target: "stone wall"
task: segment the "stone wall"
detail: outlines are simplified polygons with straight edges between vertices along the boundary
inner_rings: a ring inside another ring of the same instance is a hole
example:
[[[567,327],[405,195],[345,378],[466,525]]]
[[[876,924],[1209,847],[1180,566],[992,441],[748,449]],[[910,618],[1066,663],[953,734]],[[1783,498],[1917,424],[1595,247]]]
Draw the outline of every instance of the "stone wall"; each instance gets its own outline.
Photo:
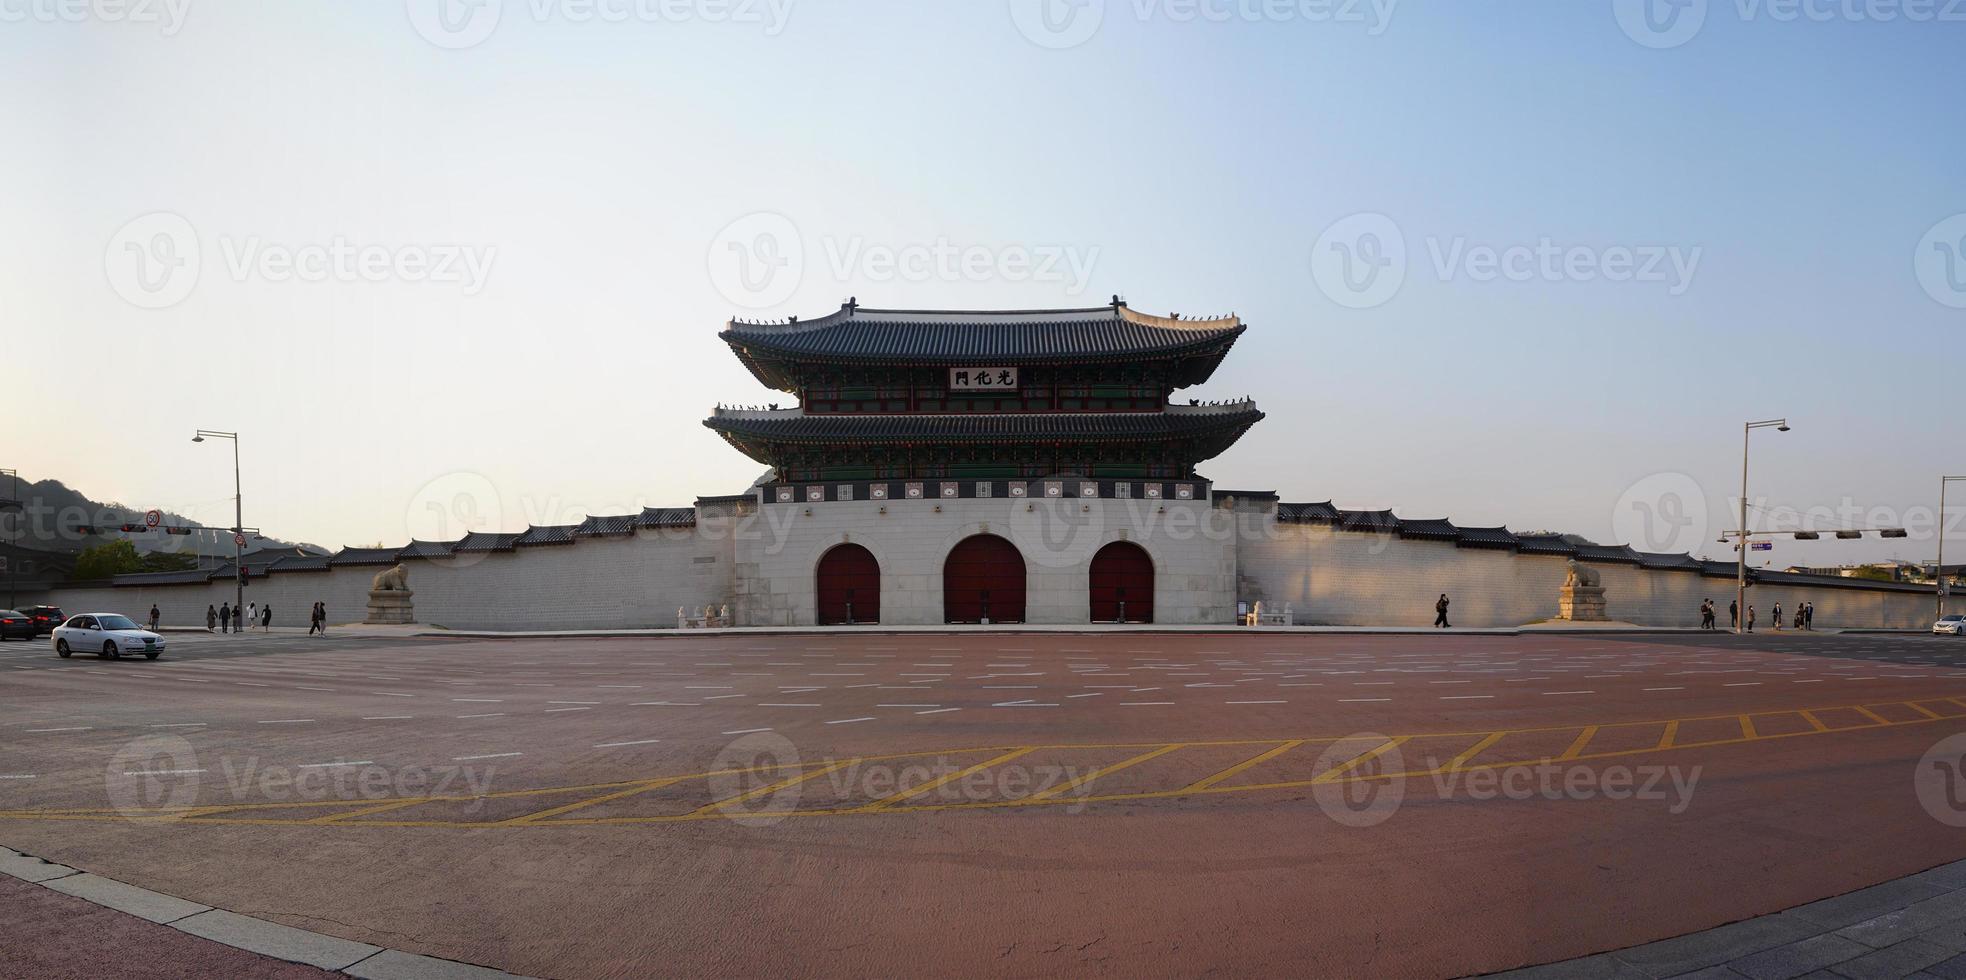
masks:
[[[890,625],[942,624],[942,570],[948,551],[969,534],[989,533],[1007,538],[1024,554],[1027,573],[1027,621],[1044,625],[1088,622],[1091,555],[1110,541],[1129,540],[1143,547],[1155,563],[1155,622],[1166,624],[1230,624],[1238,601],[1258,601],[1304,625],[1429,626],[1438,594],[1450,593],[1455,626],[1512,627],[1553,618],[1566,568],[1564,559],[1277,521],[1273,502],[1068,498],[979,498],[833,501],[702,505],[694,527],[638,531],[628,536],[408,562],[418,622],[463,629],[673,628],[678,607],[729,606],[741,626],[810,625],[816,621],[816,567],[825,551],[847,541],[869,548],[881,565],[881,622]],[[1611,619],[1647,625],[1696,626],[1700,600],[1712,597],[1724,615],[1734,581],[1692,572],[1593,564],[1601,572]],[[1925,628],[1935,608],[1930,593],[1849,586],[1801,586],[1769,583],[1749,592],[1763,628],[1772,627],[1772,605],[1815,601],[1817,627]],[[313,601],[327,601],[331,623],[360,622],[376,565],[276,574],[252,580],[246,598],[275,606],[277,625],[302,626]],[[57,604],[70,612],[117,611],[141,620],[155,601],[169,626],[202,626],[205,607],[232,600],[231,581],[184,585],[62,589],[21,600]]]
[[[1243,598],[1264,600],[1267,610],[1280,611],[1287,602],[1298,625],[1430,626],[1439,593],[1450,594],[1452,624],[1465,627],[1506,627],[1553,619],[1567,568],[1564,558],[1456,546],[1452,543],[1407,540],[1390,533],[1351,533],[1325,526],[1246,519],[1236,554]],[[1734,599],[1735,580],[1690,572],[1593,563],[1602,576],[1610,619],[1644,625],[1697,627],[1701,599],[1714,599],[1724,628],[1727,604]],[[1772,607],[1779,602],[1789,620],[1798,602],[1814,601],[1817,628],[1853,627],[1918,629],[1930,626],[1935,610],[1932,594],[1848,586],[1798,586],[1770,583],[1749,589],[1749,604],[1756,607],[1760,628],[1772,628]]]

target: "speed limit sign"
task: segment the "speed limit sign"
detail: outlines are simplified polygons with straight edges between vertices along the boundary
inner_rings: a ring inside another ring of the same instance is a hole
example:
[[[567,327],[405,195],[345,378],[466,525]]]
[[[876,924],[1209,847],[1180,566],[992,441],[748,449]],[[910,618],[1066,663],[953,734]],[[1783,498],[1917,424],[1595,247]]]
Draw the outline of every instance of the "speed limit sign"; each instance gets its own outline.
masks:
[[[145,516],[145,523],[147,527],[158,527],[161,523],[161,511],[153,509],[147,512]]]

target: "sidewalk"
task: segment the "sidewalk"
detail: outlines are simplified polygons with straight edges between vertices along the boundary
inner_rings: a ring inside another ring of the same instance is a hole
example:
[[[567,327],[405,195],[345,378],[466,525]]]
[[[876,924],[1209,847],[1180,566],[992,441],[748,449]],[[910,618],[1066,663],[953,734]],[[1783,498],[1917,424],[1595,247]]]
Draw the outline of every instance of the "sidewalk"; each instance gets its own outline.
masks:
[[[1570,977],[1633,978],[1699,977],[1703,980],[1773,979],[1812,976],[1864,978],[1916,976],[1966,978],[1966,860],[1867,888],[1719,928],[1601,954],[1492,975],[1509,980],[1545,980]]]
[[[647,637],[817,635],[887,635],[973,633],[996,634],[1169,634],[1372,635],[1497,636],[1603,634],[1700,634],[1725,635],[1727,631],[1710,631],[1692,627],[1660,627],[1618,623],[1583,624],[1567,623],[1542,623],[1517,627],[1455,628],[1340,626],[1274,626],[1122,624],[1010,624],[985,626],[954,624],[907,626],[868,625],[852,626],[773,626],[696,629],[651,628],[534,630],[434,629],[416,626],[414,636],[483,639],[559,639]],[[1917,634],[1924,631],[1850,630],[1819,629],[1814,631],[1759,635],[1832,636],[1849,633]]]

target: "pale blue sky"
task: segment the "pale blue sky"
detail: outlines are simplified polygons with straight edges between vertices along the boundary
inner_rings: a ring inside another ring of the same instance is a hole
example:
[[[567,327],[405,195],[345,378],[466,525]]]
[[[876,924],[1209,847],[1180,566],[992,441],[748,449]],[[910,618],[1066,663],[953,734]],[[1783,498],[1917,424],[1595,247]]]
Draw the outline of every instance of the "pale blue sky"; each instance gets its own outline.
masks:
[[[1020,32],[1018,3],[792,0],[785,23],[705,23],[713,3],[671,7],[687,20],[579,21],[577,0],[505,0],[492,33],[467,47],[431,43],[425,1],[321,5],[189,2],[181,22],[63,22],[20,0],[1,26],[1,152],[0,317],[31,365],[6,388],[26,418],[0,460],[31,478],[59,477],[93,496],[177,508],[219,524],[230,487],[221,451],[187,442],[199,425],[244,432],[249,524],[330,546],[407,538],[432,494],[487,493],[494,523],[513,528],[739,490],[760,470],[699,425],[714,403],[789,400],[761,390],[713,335],[729,315],[823,314],[851,293],[868,306],[978,308],[1097,305],[1118,291],[1143,311],[1240,312],[1252,328],[1200,397],[1254,396],[1271,417],[1203,471],[1220,486],[1613,539],[1633,500],[1693,482],[1714,536],[1738,488],[1740,422],[1785,413],[1796,431],[1757,436],[1755,493],[1787,507],[1877,507],[1891,523],[1926,521],[1922,541],[1778,546],[1776,564],[1928,556],[1939,471],[1966,472],[1959,391],[1966,294],[1914,272],[1929,231],[1966,208],[1966,105],[1957,97],[1966,23],[1848,18],[1786,21],[1746,0],[1709,3],[1697,34],[1662,50],[1627,36],[1610,1],[1402,3],[1363,24],[1255,18],[1184,22],[1166,0],[1088,0],[1099,27],[1080,45],[1054,51]],[[1481,281],[1463,264],[1442,277],[1433,253],[1547,241],[1594,256],[1655,247],[1698,262],[1684,281]],[[1404,240],[1409,260],[1400,289],[1366,310],[1335,303],[1312,273],[1314,243],[1339,218],[1383,214]],[[244,259],[339,242],[418,254],[462,247],[490,265],[481,282],[339,275],[305,283]],[[763,211],[788,220],[805,254],[795,281],[746,310],[717,273],[731,223]],[[125,224],[161,211],[184,219],[202,264],[186,295],[161,310],[129,303]],[[886,275],[867,255],[941,243],[984,251],[984,275]],[[1006,257],[1021,251],[1077,257],[1087,274],[1025,276]]]

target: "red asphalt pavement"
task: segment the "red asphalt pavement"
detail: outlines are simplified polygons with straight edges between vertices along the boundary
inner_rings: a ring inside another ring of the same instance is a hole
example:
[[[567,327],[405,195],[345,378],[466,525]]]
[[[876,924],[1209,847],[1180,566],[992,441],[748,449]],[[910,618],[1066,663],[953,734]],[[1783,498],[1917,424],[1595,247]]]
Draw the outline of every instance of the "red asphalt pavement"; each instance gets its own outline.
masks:
[[[1927,813],[1913,789],[1913,766],[1941,738],[1966,730],[1966,644],[1925,637],[1784,636],[882,635],[404,642],[190,639],[156,663],[56,660],[41,647],[0,646],[0,844],[185,898],[346,938],[545,976],[932,974],[936,975],[1463,974],[1544,962],[1712,927],[1965,858],[1966,840]],[[804,774],[797,786],[713,812],[746,815],[775,802],[796,807],[782,819],[702,819],[691,811]],[[211,808],[171,823],[51,810],[169,804]],[[574,789],[792,760],[808,767],[740,776]],[[1021,798],[1122,763],[1047,805],[931,809]],[[1420,772],[1417,776],[1310,785],[1312,778]],[[1575,754],[1552,770],[1485,768]],[[1364,827],[1345,801],[1383,818]],[[468,797],[379,809],[436,794]],[[893,762],[831,763],[901,753]]]

